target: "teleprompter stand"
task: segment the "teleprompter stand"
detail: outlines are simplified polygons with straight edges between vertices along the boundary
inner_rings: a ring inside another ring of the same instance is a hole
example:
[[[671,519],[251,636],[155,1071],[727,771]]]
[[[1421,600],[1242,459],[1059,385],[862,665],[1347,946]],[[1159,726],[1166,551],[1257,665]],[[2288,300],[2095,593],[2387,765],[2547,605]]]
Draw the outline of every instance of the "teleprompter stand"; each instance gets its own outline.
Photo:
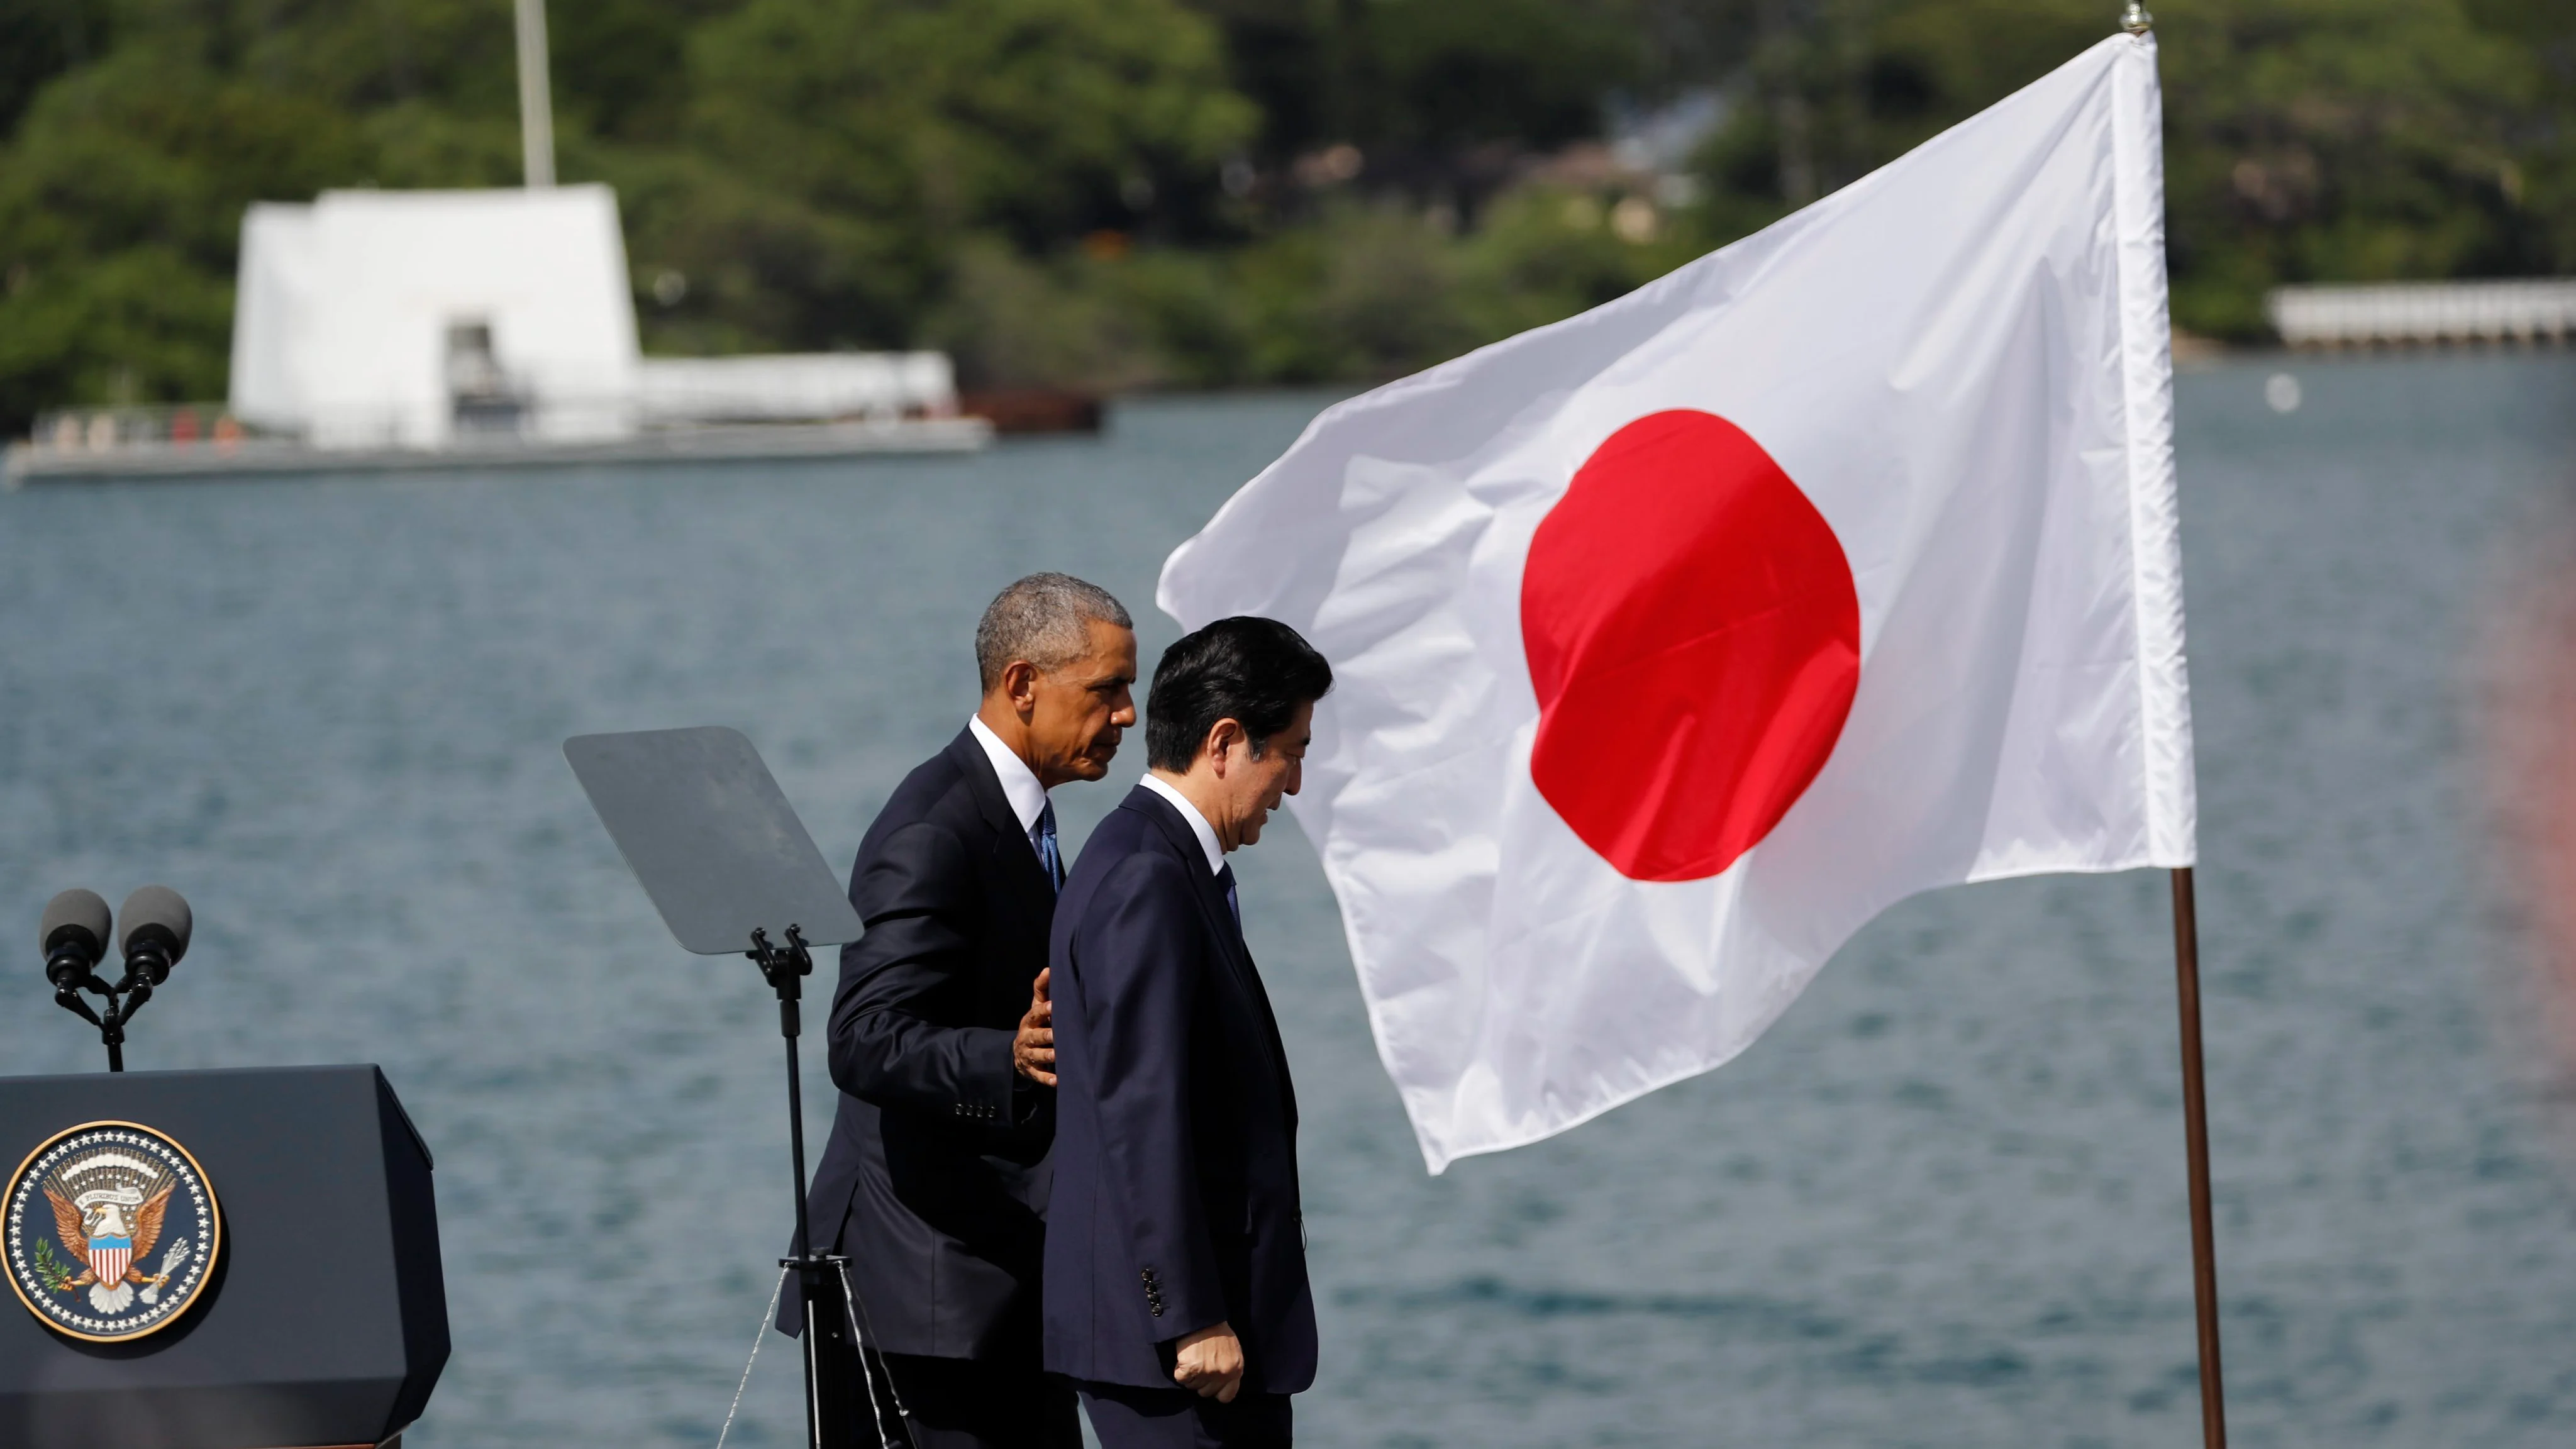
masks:
[[[863,925],[770,772],[745,736],[728,728],[708,727],[574,737],[563,746],[568,761],[625,860],[684,949],[700,955],[743,954],[754,962],[777,997],[785,1054],[794,1198],[793,1252],[780,1266],[795,1277],[802,1308],[807,1441],[811,1449],[835,1449],[859,1441],[847,1386],[822,1382],[823,1344],[857,1337],[858,1316],[846,1298],[847,1277],[838,1258],[815,1254],[808,1217],[798,1049],[802,979],[813,971],[810,948],[854,941]],[[881,1418],[872,1439],[887,1440]]]

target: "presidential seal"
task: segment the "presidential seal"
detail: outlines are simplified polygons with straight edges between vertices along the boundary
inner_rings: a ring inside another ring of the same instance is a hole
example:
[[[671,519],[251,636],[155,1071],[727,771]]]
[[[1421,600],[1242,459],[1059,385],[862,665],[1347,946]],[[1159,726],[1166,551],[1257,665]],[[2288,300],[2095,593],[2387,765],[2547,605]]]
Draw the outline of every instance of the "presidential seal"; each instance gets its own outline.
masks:
[[[73,1127],[44,1142],[21,1164],[5,1186],[5,1231],[10,1284],[24,1305],[51,1328],[72,1337],[100,1343],[142,1338],[172,1324],[201,1294],[220,1247],[221,1221],[217,1201],[196,1161],[174,1140],[140,1124],[107,1120]]]

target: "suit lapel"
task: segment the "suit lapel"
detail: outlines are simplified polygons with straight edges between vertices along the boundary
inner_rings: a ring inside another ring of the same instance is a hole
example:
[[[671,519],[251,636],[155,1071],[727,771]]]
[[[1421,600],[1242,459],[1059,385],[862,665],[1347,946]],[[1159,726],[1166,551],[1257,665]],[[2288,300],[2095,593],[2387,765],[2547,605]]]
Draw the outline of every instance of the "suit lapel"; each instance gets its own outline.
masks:
[[[1171,851],[1180,857],[1196,887],[1196,895],[1203,914],[1227,957],[1239,970],[1248,963],[1248,954],[1222,889],[1208,869],[1201,841],[1169,800],[1140,784],[1128,799],[1131,806],[1139,806],[1156,825]]]
[[[1291,1129],[1299,1120],[1292,1082],[1287,1069],[1284,1046],[1266,990],[1217,876],[1206,868],[1205,854],[1198,837],[1169,801],[1140,784],[1129,798],[1129,804],[1150,801],[1144,812],[1157,824],[1168,846],[1180,856],[1198,885],[1197,893],[1202,913],[1220,944],[1230,971],[1253,1016],[1268,1052]]]
[[[1024,891],[1035,890],[1051,903],[1056,893],[1054,884],[1013,812],[995,770],[995,766],[970,728],[961,730],[945,750],[966,781],[970,793],[993,836],[988,848],[1005,863],[1005,870]]]

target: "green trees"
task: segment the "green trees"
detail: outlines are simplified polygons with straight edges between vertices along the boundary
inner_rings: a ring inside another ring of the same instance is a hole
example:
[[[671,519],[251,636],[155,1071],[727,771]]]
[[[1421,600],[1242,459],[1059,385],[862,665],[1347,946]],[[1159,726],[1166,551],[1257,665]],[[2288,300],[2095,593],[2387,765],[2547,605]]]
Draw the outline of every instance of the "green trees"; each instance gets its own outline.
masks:
[[[1252,137],[1256,113],[1227,83],[1214,27],[1173,0],[562,0],[555,7],[561,175],[619,186],[650,342],[686,350],[907,344],[954,288],[958,260],[982,242],[1039,253],[1099,227],[1124,225],[1166,191],[1216,191],[1218,166]],[[94,57],[67,41],[0,71],[0,105],[21,108],[0,152],[0,426],[15,431],[39,408],[59,402],[176,400],[222,394],[240,215],[253,199],[302,200],[327,187],[505,186],[519,180],[515,87],[508,0],[124,0]],[[0,35],[49,34],[56,0],[0,0]]]
[[[1223,28],[1235,83],[1260,106],[1264,121],[1260,148],[1274,161],[1339,142],[1417,169],[1496,142],[1543,148],[1597,134],[1603,96],[1644,76],[1649,38],[1640,6],[1613,0],[1293,0],[1202,0],[1198,7]]]
[[[2525,274],[2549,269],[2544,227],[2525,207],[2512,133],[2539,95],[2542,82],[2529,50],[2475,26],[2460,6],[2431,0],[2283,0],[2265,5],[2185,0],[2169,52],[2170,207],[2178,312],[2206,330],[2234,336],[2259,335],[2261,292],[2277,282]]]
[[[305,194],[361,171],[365,149],[331,110],[294,96],[224,78],[153,47],[133,44],[50,83],[29,107],[0,167],[0,421],[18,429],[38,407],[71,400],[140,401],[220,396],[226,372],[234,262],[240,213],[252,199]]]
[[[2261,337],[2263,293],[2282,282],[2531,274],[2576,264],[2562,170],[2545,170],[2534,158],[2566,155],[2568,0],[2160,0],[2154,5],[2165,86],[2169,232],[2176,322],[2192,330],[2244,340]],[[1715,217],[1731,229],[1769,219],[1800,198],[1792,180],[1802,168],[1826,187],[1846,181],[2032,79],[2104,33],[2112,7],[2089,0],[1886,0],[1865,9],[1846,0],[1824,0],[1803,25],[1780,25],[1770,37],[1761,104],[1746,107],[1707,153]],[[2545,39],[2561,36],[2558,78],[2550,80]]]
[[[993,381],[1204,385],[1385,376],[1599,302],[1856,177],[2041,73],[2110,29],[2117,0],[982,0],[552,0],[560,176],[617,186],[647,347],[681,352],[922,344],[953,347],[972,376]],[[509,186],[519,173],[510,0],[0,0],[0,430],[55,402],[203,398],[223,391],[239,216],[253,199],[302,200],[327,187]],[[2284,281],[2576,271],[2576,0],[2161,0],[2175,316],[2196,331],[2256,338],[2263,291]],[[1679,178],[1642,178],[1593,150],[1581,164],[1538,163],[1601,134],[1607,110],[1713,87],[1723,120]]]
[[[1172,0],[754,0],[692,35],[686,56],[690,99],[681,131],[696,157],[725,175],[642,192],[633,219],[638,264],[708,278],[698,316],[758,305],[758,292],[797,299],[759,327],[789,345],[823,347],[903,340],[949,283],[962,246],[982,236],[1035,252],[1097,228],[1126,226],[1166,190],[1214,186],[1220,163],[1249,138],[1255,116],[1225,84],[1213,30]]]

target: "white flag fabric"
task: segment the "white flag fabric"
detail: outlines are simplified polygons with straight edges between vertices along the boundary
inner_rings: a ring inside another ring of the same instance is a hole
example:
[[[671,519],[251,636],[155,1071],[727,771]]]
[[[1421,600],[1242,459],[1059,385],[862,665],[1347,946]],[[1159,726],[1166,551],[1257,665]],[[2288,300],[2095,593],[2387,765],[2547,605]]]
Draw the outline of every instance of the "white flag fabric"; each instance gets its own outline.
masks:
[[[1294,808],[1335,888],[1381,1053],[1435,1173],[1458,1156],[1528,1143],[1735,1056],[1776,1020],[1833,951],[1882,908],[1929,887],[2039,873],[2191,864],[2195,814],[2170,416],[2159,96],[2152,39],[2119,35],[1847,189],[1617,301],[1334,406],[1166,562],[1157,602],[1188,627],[1231,614],[1266,614],[1299,628],[1336,668]]]

